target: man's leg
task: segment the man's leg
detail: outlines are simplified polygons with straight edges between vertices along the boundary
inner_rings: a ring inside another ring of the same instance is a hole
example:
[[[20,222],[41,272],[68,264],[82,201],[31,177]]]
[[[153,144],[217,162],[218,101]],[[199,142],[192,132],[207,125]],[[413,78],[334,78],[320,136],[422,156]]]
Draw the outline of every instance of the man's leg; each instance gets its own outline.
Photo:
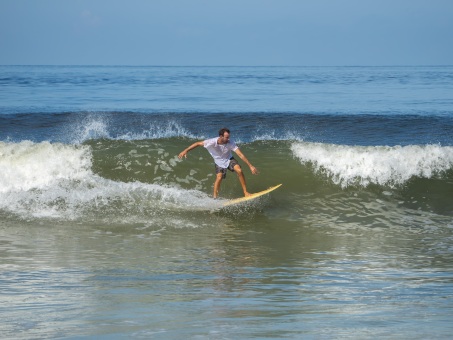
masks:
[[[214,184],[213,197],[216,198],[218,197],[219,189],[220,189],[220,185],[222,181],[223,177],[223,173],[217,173],[216,175],[216,179]]]
[[[239,164],[236,164],[234,167],[234,171],[236,172],[241,185],[244,193],[244,196],[250,196],[251,194],[247,192],[246,186],[246,182],[245,177]]]

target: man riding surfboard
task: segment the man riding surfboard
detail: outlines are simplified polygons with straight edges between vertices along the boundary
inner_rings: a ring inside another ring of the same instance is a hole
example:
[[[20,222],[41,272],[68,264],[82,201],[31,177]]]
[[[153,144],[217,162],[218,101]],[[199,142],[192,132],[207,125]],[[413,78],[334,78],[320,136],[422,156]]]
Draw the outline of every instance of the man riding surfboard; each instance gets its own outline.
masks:
[[[259,173],[258,169],[254,167],[240,150],[234,141],[230,139],[230,130],[226,128],[219,129],[219,137],[217,137],[194,143],[184,150],[178,155],[178,159],[187,158],[188,152],[200,146],[204,146],[214,159],[216,172],[216,177],[214,185],[213,197],[217,198],[222,180],[226,177],[227,169],[237,174],[245,196],[249,196],[250,194],[247,190],[245,177],[241,167],[232,155],[232,150],[249,166],[251,173],[255,175]]]

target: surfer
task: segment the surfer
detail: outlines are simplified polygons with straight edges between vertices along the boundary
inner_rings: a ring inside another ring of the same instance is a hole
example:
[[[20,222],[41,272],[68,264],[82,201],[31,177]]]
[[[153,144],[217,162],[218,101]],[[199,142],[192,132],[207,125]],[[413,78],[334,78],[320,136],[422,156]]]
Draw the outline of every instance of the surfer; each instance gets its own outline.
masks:
[[[202,146],[206,148],[213,158],[215,163],[216,179],[215,178],[213,197],[217,198],[221,182],[226,178],[227,169],[233,172],[236,172],[244,193],[244,196],[248,196],[252,195],[247,190],[245,177],[241,167],[232,155],[231,151],[233,151],[249,166],[251,173],[255,175],[259,173],[258,169],[254,167],[240,150],[234,141],[230,139],[230,131],[226,128],[219,129],[219,137],[209,139],[202,141],[196,142],[187,148],[178,155],[178,159],[187,158],[187,153],[197,147]]]

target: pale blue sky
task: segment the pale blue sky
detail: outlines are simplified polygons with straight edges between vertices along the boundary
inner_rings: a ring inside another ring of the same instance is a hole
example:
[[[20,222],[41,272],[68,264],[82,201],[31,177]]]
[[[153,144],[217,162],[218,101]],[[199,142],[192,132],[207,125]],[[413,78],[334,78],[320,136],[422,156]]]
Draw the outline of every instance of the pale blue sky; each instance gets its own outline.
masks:
[[[0,64],[150,65],[243,65],[247,66],[282,65],[453,65],[453,0],[0,0]]]

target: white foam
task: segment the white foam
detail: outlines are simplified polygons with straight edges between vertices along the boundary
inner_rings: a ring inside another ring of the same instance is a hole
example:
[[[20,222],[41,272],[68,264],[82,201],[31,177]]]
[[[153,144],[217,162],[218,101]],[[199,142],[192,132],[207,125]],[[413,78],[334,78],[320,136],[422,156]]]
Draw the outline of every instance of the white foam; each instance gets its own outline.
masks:
[[[129,140],[158,139],[176,137],[185,137],[195,139],[203,139],[205,136],[197,136],[192,134],[177,122],[172,120],[157,123],[153,121],[151,116],[149,127],[140,132],[117,132],[117,126],[113,126],[108,116],[94,114],[85,118],[70,129],[73,137],[69,139],[71,143],[80,144],[89,140],[105,138],[105,139],[120,140]]]
[[[8,143],[0,142],[0,193],[15,191],[24,191],[43,188],[50,185],[62,179],[73,180],[79,180],[85,177],[89,173],[91,173],[91,155],[89,147],[85,146],[71,146],[58,143],[54,144],[48,142],[36,143],[28,141],[24,141],[19,143]]]
[[[175,211],[214,208],[215,202],[202,192],[194,190],[184,190],[179,188],[136,182],[128,183],[115,181],[103,178],[93,173],[91,169],[91,150],[89,146],[54,144],[48,142],[36,143],[25,141],[20,143],[8,143],[0,142],[0,209],[24,218],[57,218],[63,220],[104,220],[117,223],[124,223],[149,221],[153,216],[159,220],[165,213],[172,215]]]
[[[367,186],[373,184],[394,186],[403,184],[413,177],[430,178],[452,168],[453,168],[453,147],[436,145],[383,146],[352,146],[316,143],[308,143],[294,142],[291,147],[294,156],[302,162],[312,164],[316,172],[325,174],[330,177],[334,183],[346,187],[352,185]]]
[[[86,121],[78,131],[78,135],[76,141],[76,142],[81,143],[90,139],[111,138],[108,129],[108,124],[103,120],[95,119],[91,119]]]
[[[262,132],[259,131],[254,134],[251,139],[252,142],[257,141],[299,141],[301,142],[305,139],[298,133],[297,133],[290,131],[286,131],[282,134],[274,130],[266,130]]]
[[[174,121],[168,121],[168,122],[156,125],[155,123],[150,124],[149,128],[139,133],[133,133],[129,132],[115,137],[115,139],[120,140],[133,140],[154,139],[158,139],[176,137],[186,137],[194,139],[197,138],[201,139],[202,137],[193,135],[178,123]]]

